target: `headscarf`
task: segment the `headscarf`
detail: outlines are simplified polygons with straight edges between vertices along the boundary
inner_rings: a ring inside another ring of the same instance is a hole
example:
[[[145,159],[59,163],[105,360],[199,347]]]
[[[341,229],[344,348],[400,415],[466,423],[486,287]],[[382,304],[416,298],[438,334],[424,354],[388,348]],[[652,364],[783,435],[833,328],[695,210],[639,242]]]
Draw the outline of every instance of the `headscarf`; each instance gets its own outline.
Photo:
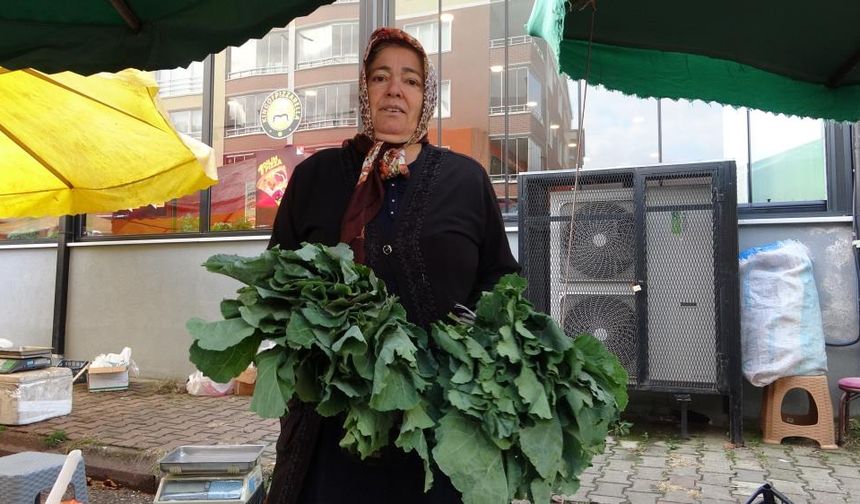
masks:
[[[383,181],[398,176],[409,176],[405,148],[410,145],[428,142],[427,136],[428,126],[436,108],[437,88],[436,74],[420,42],[406,32],[396,28],[383,27],[374,31],[365,50],[359,81],[359,97],[362,132],[344,143],[345,147],[350,146],[365,156],[359,177],[343,218],[341,228],[340,241],[349,244],[353,251],[356,262],[364,263],[364,249],[365,227],[376,215],[382,206],[384,195]],[[373,54],[375,47],[381,43],[392,41],[403,43],[416,51],[423,62],[424,78],[424,92],[422,109],[416,129],[405,143],[390,143],[376,140],[370,109],[366,72],[369,57]]]

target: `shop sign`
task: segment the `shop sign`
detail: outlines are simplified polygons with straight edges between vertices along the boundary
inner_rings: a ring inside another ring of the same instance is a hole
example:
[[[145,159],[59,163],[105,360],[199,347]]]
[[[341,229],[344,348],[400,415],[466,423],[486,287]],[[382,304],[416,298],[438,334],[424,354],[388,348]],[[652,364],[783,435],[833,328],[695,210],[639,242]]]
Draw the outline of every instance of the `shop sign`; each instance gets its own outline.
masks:
[[[261,107],[260,116],[262,127],[266,135],[275,139],[282,139],[293,133],[299,126],[302,116],[302,106],[299,98],[293,91],[286,89],[276,90],[266,97]]]

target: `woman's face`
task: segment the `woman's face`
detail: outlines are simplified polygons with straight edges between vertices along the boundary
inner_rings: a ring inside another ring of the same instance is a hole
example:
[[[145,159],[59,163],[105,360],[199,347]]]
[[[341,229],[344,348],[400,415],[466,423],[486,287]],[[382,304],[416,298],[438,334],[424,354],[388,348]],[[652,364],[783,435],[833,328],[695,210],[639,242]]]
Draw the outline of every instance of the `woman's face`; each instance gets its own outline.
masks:
[[[395,45],[382,48],[370,64],[366,72],[369,107],[376,140],[394,143],[406,142],[417,128],[423,105],[424,83],[423,64],[415,50]]]

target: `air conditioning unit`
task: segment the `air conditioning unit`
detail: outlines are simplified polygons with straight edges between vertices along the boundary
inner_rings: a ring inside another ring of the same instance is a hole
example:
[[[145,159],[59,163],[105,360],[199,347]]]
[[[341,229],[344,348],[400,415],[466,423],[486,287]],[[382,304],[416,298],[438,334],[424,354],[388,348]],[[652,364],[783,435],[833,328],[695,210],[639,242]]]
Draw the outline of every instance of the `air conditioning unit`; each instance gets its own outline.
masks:
[[[733,439],[741,440],[741,388],[737,264],[737,229],[735,167],[733,161],[581,171],[577,181],[575,171],[528,172],[519,175],[519,260],[529,283],[527,295],[537,308],[551,314],[570,337],[586,332],[601,340],[628,370],[631,389],[687,394],[719,394],[729,396]]]

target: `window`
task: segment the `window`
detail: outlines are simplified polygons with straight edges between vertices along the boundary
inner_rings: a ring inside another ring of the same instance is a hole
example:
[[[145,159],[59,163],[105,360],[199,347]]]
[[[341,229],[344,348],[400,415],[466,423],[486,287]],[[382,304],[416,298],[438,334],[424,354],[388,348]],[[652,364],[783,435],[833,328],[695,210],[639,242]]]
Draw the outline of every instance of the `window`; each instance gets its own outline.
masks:
[[[441,118],[451,118],[451,80],[441,81],[441,84],[438,95],[437,109],[434,114],[433,118],[438,118],[441,110]]]
[[[272,31],[260,40],[250,40],[241,46],[229,48],[228,71],[228,78],[239,78],[254,75],[278,73],[285,73],[287,69],[287,63],[289,50],[288,39],[288,31],[284,30]]]
[[[159,94],[164,97],[194,94],[198,94],[202,93],[203,81],[203,62],[194,62],[186,68],[179,68],[168,70],[158,70],[156,73],[156,80],[159,86]]]
[[[640,99],[608,91],[600,87],[588,87],[585,126],[581,139],[585,148],[584,167],[595,168],[720,160],[734,160],[737,168],[737,200],[744,214],[792,215],[813,211],[850,215],[851,165],[849,127],[833,123],[829,124],[819,120],[791,117],[697,101]]]
[[[225,123],[224,125],[226,137],[257,133],[262,132],[262,127],[260,121],[260,111],[264,100],[272,91],[263,92],[247,95],[232,96],[226,99],[225,114]]]
[[[513,67],[508,69],[508,90],[503,86],[504,76],[504,68],[499,66],[492,66],[491,71],[490,114],[503,114],[505,110],[504,104],[506,97],[508,102],[508,112],[513,113],[531,111],[538,119],[542,119],[542,86],[534,74],[526,67]]]
[[[297,69],[326,65],[349,63],[357,63],[359,50],[358,37],[358,23],[340,23],[304,29],[297,31]]]
[[[302,122],[299,126],[299,130],[306,130],[324,128],[352,126],[357,126],[358,106],[358,87],[356,82],[351,82],[303,89],[296,91],[303,105],[303,117]]]
[[[403,29],[418,40],[428,54],[434,54],[439,52],[439,42],[438,21],[428,21],[428,22],[409,24],[404,25]],[[442,20],[442,51],[447,52],[451,51],[451,42],[452,22]]]
[[[504,180],[506,172],[509,180],[515,180],[517,173],[529,171],[540,170],[540,149],[530,138],[524,137],[509,138],[507,145],[507,166],[503,164],[502,154],[505,149],[504,138],[490,139],[491,160],[489,173],[492,180]]]
[[[50,239],[55,240],[58,233],[58,223],[59,221],[57,217],[43,217],[41,218],[34,218],[0,219],[0,240],[19,241],[27,241],[45,239]]]
[[[196,109],[191,109],[171,111],[169,114],[175,129],[180,132],[190,136],[200,141],[202,134],[202,109],[198,108]]]

